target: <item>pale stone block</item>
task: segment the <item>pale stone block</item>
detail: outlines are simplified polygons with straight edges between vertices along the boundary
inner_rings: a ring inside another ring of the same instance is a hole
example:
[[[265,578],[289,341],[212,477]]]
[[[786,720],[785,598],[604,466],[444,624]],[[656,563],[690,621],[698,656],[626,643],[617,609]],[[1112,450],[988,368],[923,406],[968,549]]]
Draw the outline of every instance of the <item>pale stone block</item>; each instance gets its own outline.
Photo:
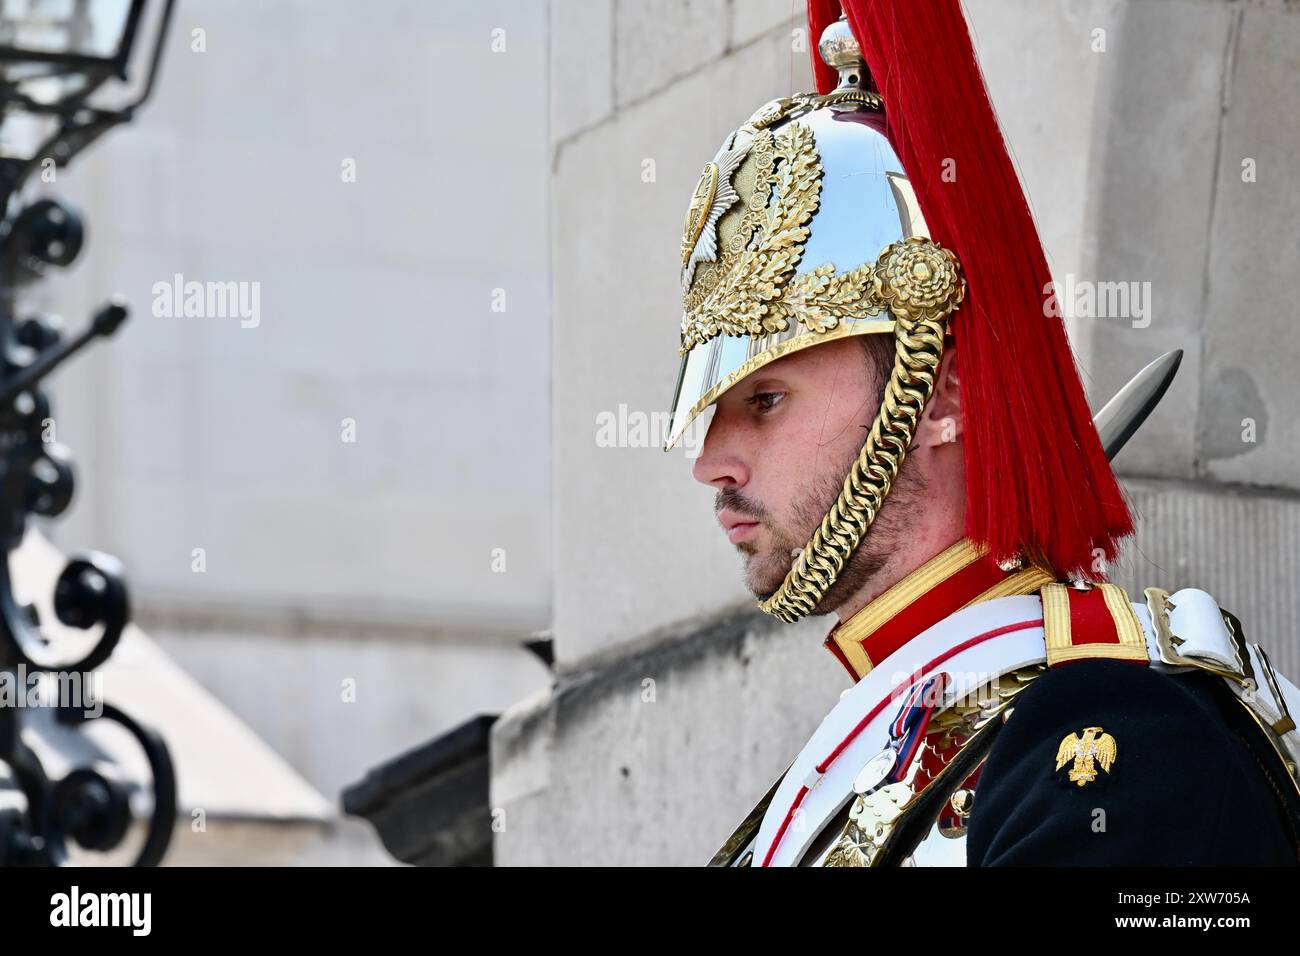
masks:
[[[1224,119],[1207,282],[1203,375],[1200,381],[1197,446],[1207,475],[1222,480],[1300,489],[1300,378],[1295,374],[1298,335],[1294,284],[1300,255],[1300,195],[1296,188],[1296,156],[1300,154],[1300,131],[1293,119],[1300,72],[1300,18],[1293,9],[1245,9],[1233,59],[1234,70]]]
[[[818,37],[806,38],[806,3],[800,0],[732,0],[730,42],[733,48],[752,41],[767,33],[782,30],[787,37],[791,37],[792,31],[797,28],[804,29],[805,50],[815,48]]]
[[[550,26],[550,93],[551,141],[557,143],[610,115],[614,107],[613,46],[613,0],[553,0],[549,5]]]
[[[727,46],[727,0],[615,0],[615,36],[614,85],[616,102],[619,107],[635,102],[658,90],[668,87],[673,81],[713,62],[722,56]]]
[[[1224,58],[1234,14],[1227,6],[1189,2],[1126,4],[1108,34],[1092,141],[1092,176],[1087,230],[1096,248],[1083,278],[1096,282],[1139,283],[1128,288],[1148,291],[1149,314],[1078,320],[1080,336],[1089,340],[1093,402],[1103,402],[1139,368],[1168,349],[1183,348],[1184,361],[1173,389],[1117,462],[1120,468],[1140,474],[1191,477],[1196,459],[1193,407],[1201,368],[1204,272],[1213,205],[1217,138],[1224,79]]]

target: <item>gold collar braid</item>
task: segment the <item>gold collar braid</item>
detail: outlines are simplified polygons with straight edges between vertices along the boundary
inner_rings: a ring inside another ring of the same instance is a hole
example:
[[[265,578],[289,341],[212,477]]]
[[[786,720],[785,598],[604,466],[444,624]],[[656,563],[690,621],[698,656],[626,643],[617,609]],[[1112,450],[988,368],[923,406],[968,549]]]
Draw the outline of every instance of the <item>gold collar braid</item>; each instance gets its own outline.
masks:
[[[815,610],[868,530],[897,477],[934,384],[944,347],[944,324],[963,300],[965,286],[956,257],[949,251],[925,238],[915,237],[889,245],[876,260],[870,299],[895,317],[895,361],[878,415],[837,499],[799,555],[777,592],[758,607],[785,622],[794,622]]]

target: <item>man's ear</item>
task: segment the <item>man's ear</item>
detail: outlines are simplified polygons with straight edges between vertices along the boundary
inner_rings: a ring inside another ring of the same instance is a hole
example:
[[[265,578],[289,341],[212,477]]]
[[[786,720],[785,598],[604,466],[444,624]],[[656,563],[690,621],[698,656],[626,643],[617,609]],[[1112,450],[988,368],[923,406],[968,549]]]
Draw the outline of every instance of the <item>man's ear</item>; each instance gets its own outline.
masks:
[[[961,403],[956,351],[950,344],[945,351],[936,375],[935,387],[918,427],[913,446],[931,448],[958,442],[964,430],[964,423]]]

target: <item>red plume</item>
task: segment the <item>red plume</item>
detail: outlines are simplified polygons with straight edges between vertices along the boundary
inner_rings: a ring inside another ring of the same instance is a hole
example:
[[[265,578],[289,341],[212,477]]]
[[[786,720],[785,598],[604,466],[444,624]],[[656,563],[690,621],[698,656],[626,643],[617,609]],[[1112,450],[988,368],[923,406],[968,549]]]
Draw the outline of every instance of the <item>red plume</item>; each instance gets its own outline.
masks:
[[[1047,560],[1058,573],[1077,571],[1097,577],[1096,557],[1116,558],[1119,540],[1134,530],[1129,510],[1096,433],[1062,321],[1045,308],[1051,275],[1043,249],[991,104],[958,0],[844,0],[843,6],[875,84],[884,99],[888,134],[916,193],[933,240],[956,253],[968,282],[967,298],[953,319],[964,422],[967,533],[1000,560],[1022,553]],[[839,15],[836,0],[809,0],[808,13],[814,48],[823,28]],[[817,70],[818,89],[830,89],[825,70]]]

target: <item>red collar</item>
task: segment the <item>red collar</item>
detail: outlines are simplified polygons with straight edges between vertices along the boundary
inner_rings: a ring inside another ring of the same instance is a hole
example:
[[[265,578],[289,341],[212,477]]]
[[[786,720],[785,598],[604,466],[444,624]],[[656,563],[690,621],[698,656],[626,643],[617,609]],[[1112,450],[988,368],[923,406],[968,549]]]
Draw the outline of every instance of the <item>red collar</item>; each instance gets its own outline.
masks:
[[[1004,569],[981,547],[963,538],[913,571],[851,617],[835,625],[824,644],[857,681],[918,634],[966,606],[1004,596],[1033,593],[1056,577],[1038,566]]]

